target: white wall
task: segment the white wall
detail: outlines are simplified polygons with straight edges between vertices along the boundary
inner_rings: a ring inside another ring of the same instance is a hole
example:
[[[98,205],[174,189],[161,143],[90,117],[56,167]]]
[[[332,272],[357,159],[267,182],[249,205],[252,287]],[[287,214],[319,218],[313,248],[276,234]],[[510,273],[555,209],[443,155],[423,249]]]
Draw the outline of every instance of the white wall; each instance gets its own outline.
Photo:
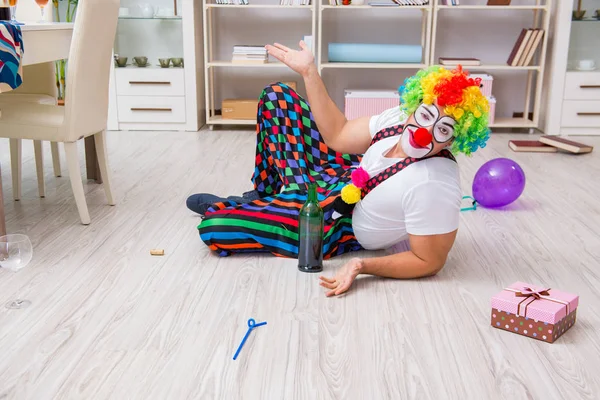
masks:
[[[471,11],[447,10],[440,12],[437,36],[436,59],[440,56],[459,56],[480,58],[483,63],[504,64],[522,28],[531,26],[533,19],[533,11]],[[295,48],[299,39],[311,32],[310,12],[306,10],[238,10],[215,10],[217,18],[216,30],[217,34],[216,52],[221,60],[230,60],[233,44],[264,44],[276,41]],[[420,12],[378,9],[351,11],[326,10],[324,21],[324,42],[401,43],[418,44],[420,40]],[[343,92],[345,88],[380,89],[397,89],[405,78],[415,72],[414,70],[330,69],[322,73],[330,94],[339,107],[343,107]],[[301,95],[305,92],[299,78],[294,73],[284,69],[226,68],[216,74],[218,88],[216,99],[218,105],[223,97],[257,97],[264,85],[272,81],[294,79],[299,82]],[[496,116],[512,116],[513,111],[520,112],[523,108],[527,72],[503,71],[494,71],[494,94],[498,100]],[[486,0],[461,0],[461,4],[486,4]],[[513,0],[512,4],[536,4],[533,0]]]

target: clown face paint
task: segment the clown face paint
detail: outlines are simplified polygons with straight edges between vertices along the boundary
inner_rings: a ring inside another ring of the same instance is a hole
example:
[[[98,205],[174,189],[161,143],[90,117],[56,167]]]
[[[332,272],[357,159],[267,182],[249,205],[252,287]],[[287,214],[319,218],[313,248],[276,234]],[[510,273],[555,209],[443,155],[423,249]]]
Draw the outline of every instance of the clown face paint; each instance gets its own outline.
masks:
[[[415,133],[420,126],[414,125],[409,125],[407,124],[404,129],[401,138],[401,143],[402,149],[408,157],[419,158],[423,158],[431,152],[433,148],[433,143],[430,141],[428,145],[425,146],[419,145],[415,139]]]
[[[421,104],[418,108],[408,119],[403,132],[400,143],[403,151],[408,157],[421,158],[434,155],[450,144],[453,137],[454,131],[455,120],[447,115],[435,103],[430,105],[425,104]]]

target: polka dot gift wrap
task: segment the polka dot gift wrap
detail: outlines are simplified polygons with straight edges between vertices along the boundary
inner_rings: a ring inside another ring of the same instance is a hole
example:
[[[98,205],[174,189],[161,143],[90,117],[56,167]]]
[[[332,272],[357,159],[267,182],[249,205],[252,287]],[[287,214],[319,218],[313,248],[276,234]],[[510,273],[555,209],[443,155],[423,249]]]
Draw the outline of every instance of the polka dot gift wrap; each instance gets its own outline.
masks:
[[[555,341],[575,324],[579,296],[574,294],[559,291],[551,288],[538,286],[520,282],[515,282],[492,297],[491,325],[496,328],[550,343]]]

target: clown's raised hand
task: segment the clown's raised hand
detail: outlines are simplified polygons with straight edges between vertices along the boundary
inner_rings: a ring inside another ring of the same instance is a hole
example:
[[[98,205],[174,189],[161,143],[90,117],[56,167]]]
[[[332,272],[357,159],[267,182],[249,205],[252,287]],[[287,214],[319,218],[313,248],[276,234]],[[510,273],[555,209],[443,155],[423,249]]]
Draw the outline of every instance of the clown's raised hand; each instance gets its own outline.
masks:
[[[265,47],[268,53],[304,77],[308,74],[311,68],[315,67],[314,60],[314,56],[304,41],[299,41],[300,50],[291,49],[279,43],[275,43],[272,45],[266,45]]]

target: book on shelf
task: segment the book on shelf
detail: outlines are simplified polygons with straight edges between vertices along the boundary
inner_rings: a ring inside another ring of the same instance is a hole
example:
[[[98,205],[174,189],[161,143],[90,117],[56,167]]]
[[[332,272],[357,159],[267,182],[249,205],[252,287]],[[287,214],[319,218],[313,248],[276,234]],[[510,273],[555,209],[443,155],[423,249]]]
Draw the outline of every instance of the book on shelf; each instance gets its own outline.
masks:
[[[441,0],[441,5],[448,6],[458,6],[460,5],[460,1],[458,0]]]
[[[291,5],[295,6],[306,5],[311,5],[311,0],[280,0],[280,5]]]
[[[497,5],[502,6],[506,6],[510,5],[511,1],[512,0],[488,0],[487,3],[488,6],[495,6]]]
[[[429,0],[393,0],[395,3],[401,6],[420,6],[427,5],[429,4]]]
[[[466,66],[477,66],[481,65],[481,61],[479,59],[475,58],[470,58],[450,57],[439,57],[439,64],[442,65],[452,65],[450,66],[461,64],[459,65]]]
[[[528,66],[531,62],[535,53],[537,50],[545,33],[545,31],[541,29],[537,29],[536,32],[535,37],[532,38],[532,45],[530,48],[521,65],[524,66]]]
[[[303,40],[310,51],[314,53],[314,48],[313,50],[314,45],[313,36],[311,35],[305,35],[304,37],[303,35]]]
[[[523,28],[519,35],[507,60],[507,64],[511,66],[528,66],[531,62],[535,53],[538,48],[545,33],[545,31],[541,29],[527,29]]]
[[[430,0],[390,0],[388,1],[372,1],[367,4],[370,6],[376,7],[405,6],[423,6],[429,4]],[[342,0],[329,0],[329,5],[344,5]]]
[[[262,45],[240,45],[238,44],[233,47],[232,59],[232,63],[240,63],[257,64],[268,63],[268,54],[266,48]]]
[[[516,152],[536,152],[551,153],[555,153],[559,150],[557,148],[543,143],[538,140],[509,140],[508,144],[511,149]]]
[[[390,0],[391,1],[372,1],[368,3],[369,6],[376,7],[397,7],[400,5],[396,3]]]
[[[549,135],[544,135],[539,138],[540,142],[573,153],[580,154],[585,153],[589,153],[593,150],[593,146],[588,145],[574,141],[563,138],[564,137]]]
[[[234,53],[247,54],[265,54],[268,52],[267,51],[264,45],[234,45],[233,49]]]
[[[247,5],[249,4],[249,0],[215,0],[215,4],[228,5]]]

